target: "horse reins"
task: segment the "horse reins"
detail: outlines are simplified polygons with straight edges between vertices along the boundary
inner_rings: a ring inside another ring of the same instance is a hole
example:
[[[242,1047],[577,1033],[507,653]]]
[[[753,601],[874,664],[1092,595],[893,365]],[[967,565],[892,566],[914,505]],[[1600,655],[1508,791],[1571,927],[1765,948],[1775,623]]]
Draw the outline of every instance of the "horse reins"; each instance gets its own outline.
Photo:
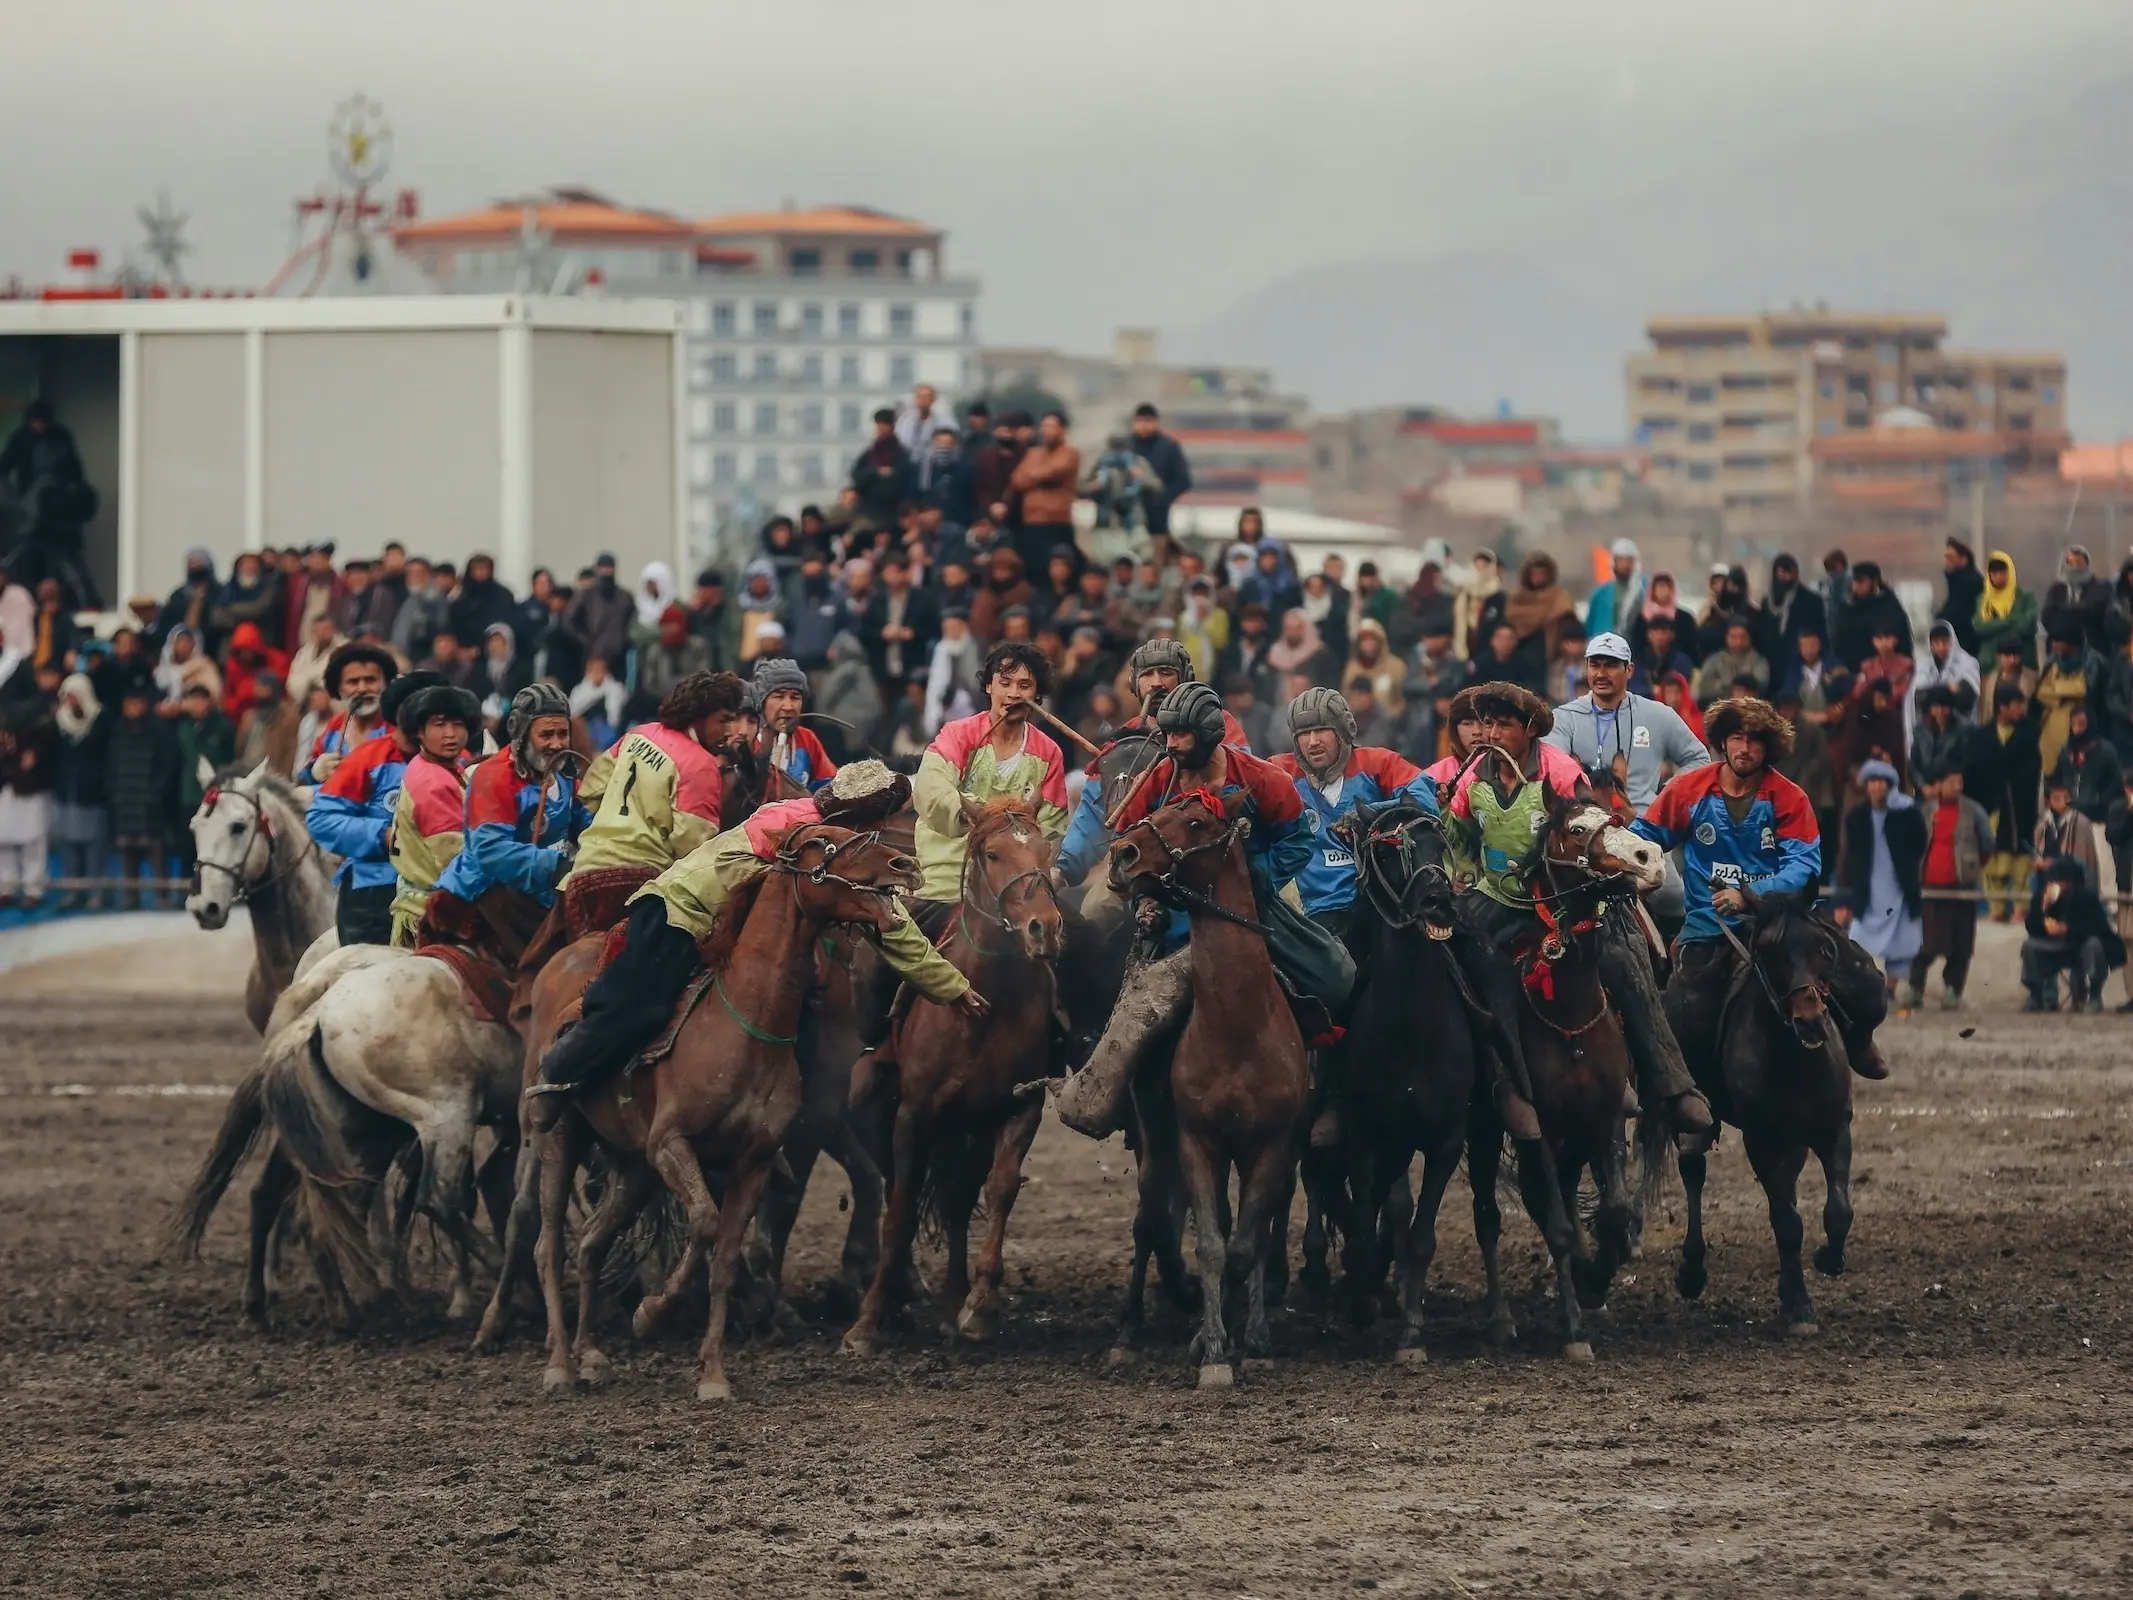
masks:
[[[995,892],[993,908],[988,912],[972,892],[982,881],[972,873],[973,850],[965,847],[956,921],[963,936],[981,956],[995,956],[1013,953],[1013,949],[999,950],[985,947],[968,925],[968,916],[973,911],[1012,939],[1016,931],[1005,910],[1005,900],[1026,882],[1035,881],[1058,908],[1057,891],[1047,867],[1032,868],[1017,874]]]
[[[1216,850],[1227,852],[1231,846],[1250,833],[1249,819],[1241,815],[1231,819],[1220,837],[1182,848],[1174,846],[1158,829],[1149,828],[1171,863],[1168,872],[1155,876],[1156,898],[1180,901],[1189,909],[1197,909],[1265,937],[1271,937],[1273,930],[1267,925],[1223,906],[1212,896],[1179,882],[1178,874],[1185,862],[1199,855]]]
[[[211,867],[224,873],[232,879],[233,891],[230,905],[244,905],[255,895],[290,874],[320,847],[307,829],[305,847],[286,863],[273,869],[254,883],[247,883],[241,875],[242,860],[236,868],[202,856],[196,857],[196,866],[203,870]],[[203,793],[202,804],[210,809],[224,797],[240,801],[252,808],[254,836],[267,842],[272,865],[275,835],[271,815],[256,797],[235,788],[225,788],[213,785]]]

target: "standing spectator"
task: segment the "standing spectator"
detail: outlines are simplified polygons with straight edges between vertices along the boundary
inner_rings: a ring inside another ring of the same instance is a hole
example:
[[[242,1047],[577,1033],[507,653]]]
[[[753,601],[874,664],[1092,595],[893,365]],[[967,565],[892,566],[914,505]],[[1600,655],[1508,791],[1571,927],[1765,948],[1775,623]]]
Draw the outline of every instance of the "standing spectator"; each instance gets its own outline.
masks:
[[[277,616],[262,620],[262,627],[275,647],[292,650],[310,635],[312,620],[322,615],[333,616],[344,590],[333,563],[335,547],[331,540],[309,546],[284,576],[281,586],[281,605]]]
[[[252,681],[261,672],[273,674],[278,681],[286,682],[288,672],[288,658],[283,652],[270,646],[265,640],[260,625],[250,622],[236,624],[229,638],[224,675],[223,709],[232,725],[253,702]]]
[[[1749,625],[1751,641],[1755,630],[1755,617],[1749,603],[1745,569],[1720,564],[1713,567],[1709,582],[1709,600],[1697,624],[1695,652],[1700,663],[1726,648],[1727,632],[1734,621],[1743,621]]]
[[[156,626],[158,637],[165,640],[180,627],[192,630],[197,644],[211,657],[217,654],[221,636],[214,631],[213,610],[219,590],[212,554],[204,547],[194,546],[186,552],[186,578],[164,601]]]
[[[1874,624],[1871,653],[1857,670],[1857,678],[1850,689],[1854,698],[1863,697],[1875,683],[1886,685],[1892,703],[1898,707],[1905,724],[1906,744],[1911,723],[1911,689],[1916,666],[1910,655],[1899,648],[1902,640],[1893,622],[1884,619]]]
[[[41,907],[49,878],[51,790],[57,737],[51,697],[43,686],[25,694],[19,687],[0,706],[0,907],[20,905],[31,911]],[[54,682],[55,667],[40,669],[46,684]]]
[[[2101,700],[2106,670],[2100,655],[2086,645],[2084,633],[2072,618],[2063,616],[2050,633],[2050,650],[2037,681],[2033,701],[2039,726],[2038,737],[2040,756],[2045,772],[2053,770],[2065,741],[2073,708]]]
[[[204,687],[213,699],[221,699],[222,677],[214,663],[200,648],[199,636],[193,630],[180,626],[165,640],[160,661],[153,675],[163,715],[177,716],[183,693],[196,684]]]
[[[2118,752],[2123,766],[2133,770],[2133,632],[2129,632],[2127,643],[2106,663],[2102,701],[2102,716],[2104,732]]]
[[[1305,687],[1330,686],[1338,665],[1330,659],[1316,627],[1301,608],[1292,608],[1283,615],[1280,635],[1266,652],[1267,663],[1277,672],[1306,679]]]
[[[989,648],[1005,635],[1006,614],[1010,609],[1030,607],[1035,592],[1024,575],[1024,563],[1014,548],[1003,545],[994,549],[988,557],[983,577],[971,605],[970,626],[982,645]]]
[[[978,682],[985,651],[970,628],[968,615],[958,607],[946,607],[941,613],[939,638],[934,647],[924,682],[924,742],[928,742],[944,723],[972,715],[983,699]]]
[[[109,854],[108,812],[106,805],[106,757],[111,721],[90,678],[77,672],[61,683],[54,715],[56,734],[52,751],[50,843],[57,854],[62,878],[90,879],[103,875]],[[96,898],[85,889],[65,896],[62,903],[89,908]],[[125,682],[139,684],[138,671]]]
[[[380,641],[390,641],[400,608],[405,602],[408,591],[407,571],[408,559],[404,546],[396,541],[389,541],[383,548],[380,561],[372,576],[364,624],[375,630]]]
[[[1162,430],[1159,411],[1152,403],[1143,403],[1136,407],[1132,420],[1133,452],[1147,462],[1160,487],[1158,492],[1143,492],[1141,509],[1149,534],[1168,537],[1170,530],[1170,512],[1175,503],[1192,488],[1193,481],[1185,453],[1175,439]]]
[[[1840,838],[1834,765],[1825,724],[1802,707],[1797,689],[1780,689],[1772,702],[1775,710],[1793,725],[1795,738],[1791,753],[1771,765],[1804,792],[1816,814],[1820,837],[1833,840]],[[1833,855],[1824,859],[1823,878],[1826,882],[1835,865]]]
[[[2019,644],[2022,664],[2033,669],[2037,665],[2036,644],[2039,610],[2035,596],[2020,586],[2013,560],[2007,552],[1995,549],[1988,554],[1984,586],[1979,595],[1972,631],[1978,640],[1977,655],[1997,657],[2003,640]]]
[[[469,686],[482,702],[484,717],[501,725],[508,714],[513,697],[532,682],[530,664],[520,655],[517,631],[511,622],[489,623],[482,640],[482,655],[475,665]]]
[[[832,761],[841,763],[869,754],[885,712],[884,694],[902,689],[903,678],[879,687],[865,647],[855,633],[845,629],[834,636],[828,651],[826,669],[819,678],[815,698],[818,716],[826,720],[820,732]]]
[[[1231,615],[1216,604],[1212,580],[1203,573],[1188,580],[1182,597],[1177,638],[1186,649],[1201,681],[1214,682],[1217,664],[1229,641]]]
[[[944,535],[951,526],[958,536],[974,519],[976,507],[972,492],[971,467],[953,430],[944,426],[935,433],[927,449],[918,454],[912,493],[922,504],[935,510]]]
[[[1472,554],[1469,577],[1460,585],[1455,612],[1454,649],[1478,660],[1487,648],[1496,618],[1502,615],[1506,603],[1500,566],[1493,551],[1483,548]]]
[[[1786,682],[1799,659],[1799,639],[1807,633],[1826,639],[1826,610],[1820,596],[1802,583],[1797,559],[1783,552],[1773,559],[1769,591],[1755,613],[1758,649],[1769,664],[1773,683]]]
[[[2086,817],[2072,808],[2070,784],[2055,772],[2044,783],[2045,804],[2036,826],[2031,863],[2038,872],[2047,872],[2056,861],[2069,860],[2079,863],[2086,883],[2093,887],[2100,883],[2100,865],[2092,825]]]
[[[1825,640],[1819,632],[1800,633],[1794,640],[1793,666],[1777,682],[1779,692],[1789,691],[1795,695],[1803,709],[1821,720],[1832,705],[1842,700],[1848,692],[1848,681],[1840,668],[1832,669],[1825,656]]]
[[[1408,675],[1406,665],[1390,651],[1385,628],[1377,620],[1365,617],[1356,629],[1354,650],[1341,671],[1342,680],[1351,684],[1358,678],[1367,679],[1371,685],[1374,701],[1391,721],[1398,722],[1405,716],[1404,690]]]
[[[446,685],[470,690],[475,680],[476,660],[450,628],[437,631],[432,640],[431,655],[417,665],[420,669],[437,675]]]
[[[2028,715],[2028,702],[2018,684],[2005,681],[1994,690],[1992,720],[1970,731],[1965,744],[1965,789],[1985,809],[1994,831],[1993,853],[1985,868],[1985,890],[1996,921],[2012,921],[2016,896],[2027,884],[2030,846],[2037,820],[2037,800],[2041,771],[2035,727]]]
[[[1595,589],[1589,601],[1585,619],[1587,634],[1594,637],[1609,633],[1626,635],[1632,621],[1642,614],[1647,585],[1640,567],[1640,553],[1634,541],[1625,537],[1615,540],[1611,548],[1612,579]]]
[[[2068,546],[2059,569],[2058,578],[2047,591],[2041,613],[2041,623],[2049,636],[2064,630],[2077,630],[2085,649],[2099,653],[2110,647],[2108,624],[2112,596],[2108,585],[2094,572],[2088,548],[2078,544]]]
[[[789,652],[805,671],[816,672],[826,665],[832,640],[847,624],[845,616],[846,591],[829,572],[826,553],[812,547],[805,552],[786,621]],[[868,562],[857,557],[847,566],[847,573],[867,570]]]
[[[1693,671],[1694,618],[1677,604],[1676,581],[1671,573],[1659,572],[1652,576],[1643,605],[1627,629],[1617,629],[1628,638],[1639,664],[1648,672],[1657,664],[1664,670],[1678,670],[1665,664],[1647,636],[1653,627],[1662,627],[1668,632],[1672,652],[1684,658],[1679,670],[1686,674]]]
[[[1057,411],[1047,411],[1040,420],[1037,440],[1020,458],[1009,481],[1009,489],[1020,498],[1022,522],[1015,538],[1026,569],[1035,571],[1057,542],[1074,543],[1072,512],[1081,475],[1081,455],[1067,440],[1067,418]]]
[[[893,549],[883,558],[881,585],[869,600],[860,630],[877,681],[887,690],[906,682],[912,673],[930,664],[933,642],[939,631],[938,613],[932,596],[914,586],[909,562],[902,551]]]
[[[1471,663],[1453,647],[1452,620],[1445,615],[1423,635],[1412,672],[1401,690],[1410,715],[1401,750],[1419,765],[1429,766],[1449,753],[1450,703],[1472,680]]]
[[[1302,603],[1302,588],[1280,542],[1264,534],[1262,514],[1255,508],[1248,508],[1240,517],[1240,538],[1250,529],[1255,542],[1252,548],[1253,570],[1237,588],[1239,603],[1260,603],[1271,617],[1279,617]]]
[[[1848,557],[1840,547],[1827,552],[1822,561],[1823,577],[1821,590],[1827,624],[1832,631],[1831,638],[1852,602],[1852,576]]]
[[[937,390],[930,384],[918,383],[906,400],[899,402],[892,415],[893,434],[908,456],[915,458],[930,448],[938,435],[944,433],[952,439],[957,430],[951,408],[938,403]]]
[[[2116,928],[2121,940],[2133,938],[2133,764],[2122,769],[2120,790],[2109,806],[2104,827],[2106,841],[2112,850],[2119,901],[2116,916]],[[2120,1013],[2133,1013],[2133,973],[2128,973],[2127,1000],[2118,1009]]]
[[[548,594],[549,623],[546,631],[540,637],[533,654],[533,675],[536,680],[546,680],[567,688],[575,686],[583,676],[586,663],[582,647],[565,626],[568,607],[575,595],[557,584]]]
[[[2105,821],[2110,804],[2120,790],[2123,769],[2114,746],[2099,735],[2086,704],[2077,704],[2070,709],[2066,739],[2052,773],[2068,789],[2074,809],[2098,825]]]
[[[73,669],[73,659],[81,642],[81,633],[67,604],[65,591],[59,579],[45,578],[39,582],[36,592],[36,608],[32,623],[29,664],[32,671],[50,667],[64,673]]]
[[[626,668],[629,624],[636,610],[632,597],[618,588],[614,555],[604,552],[595,560],[593,584],[574,595],[565,613],[565,627],[583,651],[588,662],[596,656],[606,662],[608,677],[619,683]]]
[[[278,577],[270,577],[258,552],[242,552],[234,562],[232,576],[219,590],[212,613],[214,631],[226,641],[233,640],[238,627],[251,623],[252,648],[277,648],[283,625],[279,612],[280,590]],[[267,638],[267,628],[273,628],[277,640]]]
[[[735,670],[739,659],[739,613],[727,602],[722,572],[715,568],[705,568],[698,573],[690,610],[690,630],[704,640],[712,673]]]
[[[1483,652],[1474,662],[1475,678],[1483,682],[1498,681],[1515,683],[1537,695],[1545,696],[1545,663],[1535,659],[1534,654],[1522,647],[1514,624],[1507,618],[1498,617],[1491,628]]]
[[[745,666],[767,651],[761,636],[767,627],[775,626],[779,630],[775,649],[767,652],[781,655],[785,637],[784,620],[788,610],[785,598],[779,589],[775,567],[767,557],[757,557],[744,567],[738,600],[737,659]]]
[[[632,597],[633,615],[629,630],[629,643],[632,648],[640,647],[657,637],[661,620],[668,607],[676,603],[678,596],[677,583],[671,568],[665,561],[653,560],[641,566],[637,587]],[[461,632],[463,639],[471,636]]]
[[[1864,686],[1864,693],[1848,702],[1841,722],[1840,773],[1849,774],[1842,793],[1846,806],[1855,805],[1863,793],[1863,767],[1876,760],[1897,773],[1897,786],[1902,789],[1909,755],[1902,705],[1896,701],[1887,680],[1877,680]]]
[[[1951,536],[1946,540],[1944,548],[1945,598],[1935,616],[1953,626],[1957,640],[1964,650],[1975,656],[1980,648],[1976,628],[1979,603],[1985,588],[1985,576],[1979,571],[1975,554],[1967,544]]]
[[[1583,693],[1587,676],[1585,660],[1587,639],[1584,630],[1573,621],[1564,627],[1559,637],[1556,655],[1547,665],[1545,698],[1553,705],[1565,704]]]
[[[1989,720],[1999,687],[2004,683],[2019,689],[2026,701],[2033,697],[2038,675],[2034,668],[2025,666],[2022,659],[2022,643],[2012,638],[2003,638],[1998,641],[1996,663],[1992,672],[1985,677],[1980,686],[1978,721]]]
[[[2101,994],[2110,970],[2126,966],[2126,946],[2112,925],[2095,890],[2072,861],[2059,861],[2046,871],[2033,896],[2026,920],[2027,937],[2021,948],[2022,981],[2029,994],[2022,1007],[2024,1013],[2058,1012],[2058,974],[2064,970],[2069,978],[2069,1010],[2099,1013],[2103,1009]]]
[[[250,701],[235,720],[235,747],[232,759],[251,769],[264,763],[273,775],[286,781],[293,777],[299,744],[300,708],[287,694],[281,677],[270,669],[255,673],[250,685]]]
[[[0,564],[0,687],[4,687],[17,665],[27,660],[34,639],[36,606],[34,598],[26,587],[14,581],[4,564]]]
[[[203,761],[211,775],[235,760],[235,723],[204,691],[196,687],[186,692],[175,725],[178,763],[172,835],[188,871],[193,859],[189,824],[200,803],[206,784],[200,772]],[[181,829],[185,837],[176,837]]]
[[[1979,894],[1983,884],[1983,863],[1993,850],[1992,830],[1983,808],[1963,794],[1963,775],[1960,766],[1928,771],[1921,808],[1927,839],[1922,876],[1923,889],[1958,894],[1959,898],[1923,898],[1921,947],[1911,975],[1908,1003],[1913,1009],[1923,1004],[1925,985],[1935,959],[1944,961],[1942,1010],[1959,1010],[1974,952]]]
[[[1317,628],[1330,659],[1337,663],[1346,659],[1350,641],[1345,594],[1322,572],[1310,574],[1303,583],[1300,607]]]
[[[1657,699],[1659,682],[1668,678],[1679,679],[1685,687],[1692,683],[1695,667],[1692,657],[1677,644],[1677,612],[1660,611],[1642,620],[1638,635],[1631,641],[1638,674],[1644,681],[1645,690]]]
[[[1865,796],[1845,817],[1836,915],[1840,925],[1848,926],[1852,939],[1881,963],[1892,995],[1905,978],[1923,943],[1921,875],[1927,840],[1923,817],[1910,797],[1901,791],[1899,773],[1886,760],[1868,760],[1858,773]]]
[[[966,463],[974,469],[978,455],[991,446],[993,439],[993,423],[989,405],[982,398],[967,405],[961,444]]]
[[[1914,729],[1926,695],[1938,687],[1947,689],[1958,725],[1966,726],[1977,719],[1982,688],[1980,664],[1961,644],[1958,630],[1947,619],[1937,619],[1929,629],[1928,650],[1911,677],[1911,704]]]
[[[1706,710],[1716,702],[1733,696],[1735,683],[1745,679],[1756,686],[1754,692],[1758,697],[1767,696],[1771,685],[1771,666],[1753,646],[1753,623],[1745,615],[1734,615],[1726,622],[1720,648],[1707,655],[1695,674],[1693,681],[1696,702]]]
[[[1377,621],[1386,627],[1390,638],[1392,623],[1400,598],[1384,581],[1376,562],[1366,560],[1358,565],[1355,595],[1355,619],[1358,624],[1366,617]],[[1441,565],[1430,563],[1436,570],[1437,587],[1441,589]],[[1449,621],[1449,595],[1442,598]]]
[[[708,652],[703,640],[690,631],[688,613],[679,604],[669,603],[661,614],[653,637],[638,649],[636,659],[636,692],[629,703],[628,712],[631,721],[655,721],[662,701],[682,680],[694,674],[710,672]]]
[[[391,628],[390,641],[403,659],[411,662],[423,659],[430,653],[435,633],[450,626],[450,600],[444,584],[429,561],[420,557],[411,557],[404,568],[405,596],[397,609]]]
[[[1017,425],[1027,414],[1017,412],[1004,415],[994,427],[990,443],[977,450],[972,461],[972,496],[979,515],[1001,530],[1011,530],[1018,522],[1015,491],[1011,487],[1013,475],[1024,452]]]
[[[895,527],[898,508],[910,494],[911,456],[896,435],[896,411],[885,406],[873,412],[875,438],[854,460],[849,481],[859,498],[859,513],[875,528]]]
[[[530,659],[547,633],[550,623],[549,597],[555,587],[553,576],[547,567],[538,567],[532,573],[528,596],[516,606],[513,621],[519,652]]]
[[[461,584],[452,599],[449,611],[450,627],[461,641],[484,639],[491,627],[500,624],[516,630],[519,623],[517,602],[512,590],[496,579],[494,560],[484,553],[469,556]],[[668,586],[671,591],[672,579],[669,571]],[[667,571],[663,564],[654,563],[663,571]]]
[[[1917,717],[1910,745],[1910,771],[1917,777],[1923,795],[1939,774],[1961,763],[1967,744],[1968,727],[1957,718],[1953,694],[1944,684],[1925,691],[1923,712]]]
[[[329,611],[312,618],[307,635],[288,662],[286,684],[293,698],[301,701],[308,697],[310,688],[323,680],[329,660],[349,640],[340,631],[333,615]]]
[[[1517,586],[1506,596],[1503,615],[1516,632],[1519,654],[1527,669],[1518,680],[1545,696],[1545,673],[1556,656],[1565,630],[1576,622],[1575,606],[1559,579],[1556,561],[1545,553],[1536,552],[1526,557],[1519,569]]]
[[[1896,639],[1896,653],[1907,657],[1913,654],[1912,634],[1909,621],[1897,596],[1885,586],[1878,564],[1864,560],[1852,568],[1850,598],[1840,615],[1833,620],[1835,655],[1851,670],[1858,673],[1874,650],[1874,638],[1885,631]]]
[[[142,905],[142,880],[162,873],[176,778],[176,741],[170,727],[153,713],[150,685],[137,680],[122,687],[117,720],[112,725],[105,751],[104,790],[112,836],[124,875],[134,883],[126,904],[135,910]],[[213,698],[202,688],[198,696],[211,710]]]

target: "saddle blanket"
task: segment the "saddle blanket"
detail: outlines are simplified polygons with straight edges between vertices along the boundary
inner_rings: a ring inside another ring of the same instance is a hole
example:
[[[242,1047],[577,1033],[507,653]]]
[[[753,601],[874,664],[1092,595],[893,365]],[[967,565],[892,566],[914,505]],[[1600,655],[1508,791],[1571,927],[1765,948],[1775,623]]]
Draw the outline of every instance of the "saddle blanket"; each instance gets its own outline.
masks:
[[[459,945],[431,944],[417,947],[412,954],[438,960],[447,965],[459,980],[470,1010],[480,1020],[491,1022],[508,1022],[513,990],[513,978],[501,966],[490,958]]]
[[[671,1053],[681,1032],[713,982],[713,974],[702,970],[689,980],[662,1031],[630,1062],[629,1071],[649,1070]]]

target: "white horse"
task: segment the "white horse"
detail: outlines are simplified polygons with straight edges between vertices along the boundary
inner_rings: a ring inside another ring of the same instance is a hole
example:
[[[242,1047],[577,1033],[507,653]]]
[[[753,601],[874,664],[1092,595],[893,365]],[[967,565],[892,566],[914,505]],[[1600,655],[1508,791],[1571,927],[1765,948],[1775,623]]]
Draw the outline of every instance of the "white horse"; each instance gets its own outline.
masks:
[[[190,823],[198,864],[198,887],[185,904],[201,929],[224,928],[234,905],[247,906],[254,939],[254,963],[246,984],[246,1012],[254,1028],[266,1034],[271,1010],[316,947],[335,949],[335,900],[329,861],[305,828],[305,802],[300,792],[270,774],[264,762],[248,773],[217,775],[203,757],[198,772],[204,799]]]

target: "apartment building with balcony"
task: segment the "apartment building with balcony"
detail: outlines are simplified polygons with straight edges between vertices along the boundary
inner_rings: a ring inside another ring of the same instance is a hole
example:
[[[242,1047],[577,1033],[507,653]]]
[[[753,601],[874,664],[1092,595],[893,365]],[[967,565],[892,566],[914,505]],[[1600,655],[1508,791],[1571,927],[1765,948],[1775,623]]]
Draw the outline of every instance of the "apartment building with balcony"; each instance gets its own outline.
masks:
[[[977,282],[945,271],[942,229],[855,205],[731,214],[693,220],[621,205],[587,190],[553,190],[470,213],[414,222],[393,230],[396,244],[448,292],[493,292],[521,289],[673,298],[686,306],[684,453],[690,547],[708,553],[720,524],[740,509],[755,514],[833,498],[872,433],[871,412],[930,382],[950,401],[977,388]]]

